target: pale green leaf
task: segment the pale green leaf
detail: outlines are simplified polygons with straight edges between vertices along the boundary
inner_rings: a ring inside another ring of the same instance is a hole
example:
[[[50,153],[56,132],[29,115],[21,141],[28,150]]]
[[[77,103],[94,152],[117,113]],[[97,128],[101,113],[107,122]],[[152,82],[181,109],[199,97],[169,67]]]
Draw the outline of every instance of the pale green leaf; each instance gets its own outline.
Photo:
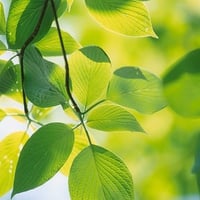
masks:
[[[91,14],[96,20],[98,22],[103,26],[108,29],[121,34],[129,36],[137,36],[144,37],[148,36],[157,37],[153,30],[150,17],[147,9],[143,2],[139,1],[131,0],[108,0],[110,1],[104,0],[85,0],[87,6]]]
[[[69,12],[71,9],[72,3],[73,5],[74,0],[66,0],[67,2],[67,8]]]
[[[4,53],[6,50],[7,49],[3,42],[0,40],[0,55]]]
[[[30,47],[26,49],[24,57],[25,77],[24,87],[27,96],[31,102],[40,107],[48,107],[57,105],[61,104],[65,104],[67,100],[67,96],[65,86],[65,79],[64,70],[55,64],[43,59],[39,52],[34,47]]]
[[[103,131],[131,131],[131,132],[135,131],[140,132],[144,132],[134,116],[123,108],[117,105],[116,105],[109,103],[102,103],[94,108],[88,113],[87,120],[87,125],[92,128]]]
[[[134,109],[142,113],[152,113],[157,111],[161,109],[166,106],[166,102],[164,98],[162,84],[161,80],[157,77],[149,72],[140,69],[135,67],[128,66],[117,69],[114,73],[109,86],[107,94],[108,99],[123,106]]]
[[[74,134],[75,138],[74,145],[71,153],[67,161],[63,167],[62,167],[61,171],[64,175],[68,176],[69,175],[69,171],[71,167],[72,163],[75,158],[83,149],[89,145],[88,139],[84,130],[83,127],[79,127],[74,130]]]
[[[74,140],[74,135],[72,129],[66,125],[61,123],[52,123],[44,126],[37,130],[28,141],[25,145],[20,155],[16,170],[15,176],[14,187],[12,195],[13,196],[18,193],[26,191],[34,188],[41,185],[47,181],[55,175],[59,171],[66,161],[71,152],[73,146]]]
[[[0,121],[4,119],[6,115],[7,114],[3,111],[5,110],[0,109]]]
[[[6,31],[6,26],[5,17],[3,5],[0,1],[0,35],[3,34],[4,35]]]
[[[29,136],[26,133],[22,132],[17,132],[9,135],[0,142],[0,187],[0,197],[7,193],[13,187],[14,177],[15,172],[17,163],[21,149],[28,139]]]
[[[83,112],[91,106],[106,96],[106,91],[111,75],[111,66],[110,61],[108,57],[104,51],[100,48],[95,46],[88,46],[90,47],[85,47],[73,53],[69,58],[69,62],[71,78],[72,86],[72,92],[81,109]]]
[[[121,159],[120,159],[115,155],[111,152],[103,148],[98,146],[93,145],[84,149],[75,159],[73,163],[70,171],[69,180],[69,187],[71,198],[73,200],[83,199],[92,200],[98,199],[101,200],[134,200],[133,182],[131,175],[129,171]]]
[[[186,55],[180,60],[172,66],[170,70],[166,73],[163,79],[165,95],[170,107],[176,112],[181,115],[183,116],[190,117],[199,117],[200,115],[200,79],[200,49],[196,49]]]
[[[16,0],[11,2],[7,23],[7,27],[6,34],[9,47],[13,49],[18,49],[22,47],[25,42],[31,35],[35,29],[38,24],[43,8],[45,5],[45,1],[27,0]],[[48,1],[45,14],[43,19],[38,33],[35,37],[33,42],[39,41],[46,34],[50,28],[51,25],[54,18],[52,10],[50,1]],[[57,8],[60,3],[60,0],[54,0]]]
[[[20,70],[19,65],[15,65],[10,61],[8,61],[0,60],[0,95],[5,95],[10,97],[17,101],[21,102],[22,100],[21,89],[21,85]]]
[[[59,56],[63,54],[62,51],[58,35],[57,30],[56,28],[51,28],[50,30],[45,37],[35,44],[35,45],[41,52],[44,56]],[[66,32],[62,31],[62,37],[65,47],[67,55],[68,54],[69,54],[80,48],[80,44],[74,40],[74,38]]]

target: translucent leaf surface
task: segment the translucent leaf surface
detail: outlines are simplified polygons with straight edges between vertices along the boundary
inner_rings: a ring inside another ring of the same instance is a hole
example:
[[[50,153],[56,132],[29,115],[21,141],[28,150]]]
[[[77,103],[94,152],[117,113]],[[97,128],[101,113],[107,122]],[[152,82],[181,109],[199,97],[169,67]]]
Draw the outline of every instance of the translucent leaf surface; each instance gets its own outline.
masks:
[[[94,199],[105,200],[117,199],[118,200],[134,200],[133,184],[132,180],[131,175],[124,163],[115,155],[109,151],[103,148],[98,146],[93,145],[88,147],[81,152],[76,158],[73,163],[72,167],[70,171],[69,180],[69,187],[71,198],[73,200],[81,199],[94,200]]]
[[[196,49],[186,55],[180,60],[172,66],[170,70],[166,73],[163,79],[165,95],[169,104],[174,111],[181,115],[188,117],[199,117],[200,115],[200,108],[199,104],[200,100],[200,49]]]
[[[109,103],[103,103],[94,108],[88,113],[87,120],[87,125],[92,128],[103,131],[133,131],[144,132],[143,130],[133,115],[120,106]]]
[[[157,111],[161,109],[166,106],[166,102],[164,98],[162,84],[161,80],[157,77],[149,72],[140,69],[136,67],[127,66],[117,69],[114,73],[110,83],[107,95],[108,99],[121,105],[127,107],[132,108],[140,112],[145,113],[152,113]]]
[[[5,52],[6,48],[7,49],[3,42],[0,40],[0,55]]]
[[[67,8],[69,12],[70,10],[72,5],[74,1],[75,0],[66,0],[67,2]]]
[[[6,32],[8,44],[10,48],[17,49],[21,48],[25,42],[30,36],[33,32],[35,28],[38,24],[41,14],[42,11],[46,1],[26,0],[16,0],[11,2],[7,23],[7,28]],[[54,19],[50,1],[48,1],[48,3],[46,7],[46,11],[43,19],[41,23],[40,29],[37,35],[34,40],[35,42],[41,39],[48,31],[49,30],[53,20]],[[60,0],[54,0],[55,3],[58,8],[60,1]]]
[[[58,56],[62,55],[62,51],[60,46],[60,42],[58,36],[57,29],[55,28],[51,28],[47,35],[45,37],[35,44],[35,45],[41,52],[44,56]],[[66,53],[70,54],[79,48],[80,48],[80,44],[74,40],[74,38],[66,32],[63,32],[62,30],[62,35],[66,51]]]
[[[73,146],[74,140],[74,135],[72,129],[66,125],[61,123],[53,123],[46,125],[36,131],[33,135],[28,141],[22,150],[18,163],[16,170],[15,176],[14,187],[12,195],[13,196],[18,193],[26,191],[34,188],[44,183],[55,175],[60,169],[66,161],[71,152]]]
[[[0,1],[0,35],[3,34],[5,34],[6,30],[6,25],[4,11],[3,5]]]
[[[132,0],[109,0],[111,1],[103,0],[85,0],[87,6],[92,16],[103,26],[108,29],[119,33],[122,34],[130,36],[151,36],[156,37],[156,36],[153,30],[149,14],[143,2]]]
[[[21,92],[20,70],[19,65],[14,65],[12,62],[8,61],[9,62],[1,60],[0,61],[0,95],[5,95],[11,97],[15,100],[19,101],[19,103],[22,99]]]
[[[48,61],[42,58],[39,52],[34,47],[30,47],[26,49],[24,58],[25,74],[25,83],[24,85],[26,94],[30,101],[36,105],[40,107],[48,107],[63,104],[67,101],[67,96],[65,88],[65,78],[64,71],[60,67],[55,64]]]
[[[82,127],[75,129],[74,132],[75,139],[73,148],[71,153],[67,161],[63,167],[62,167],[61,171],[64,175],[68,176],[69,175],[69,171],[71,167],[72,163],[74,159],[83,149],[89,145],[88,142],[88,138],[87,140],[86,134],[83,129]]]
[[[17,132],[9,135],[1,141],[0,142],[0,187],[0,197],[7,193],[13,187],[14,177],[15,172],[17,163],[19,156],[21,150],[23,146],[28,139],[28,135],[26,133],[22,132]]]
[[[0,121],[3,120],[6,115],[6,114],[1,108],[0,110]]]
[[[111,66],[109,58],[101,48],[94,46],[88,46],[90,47],[85,47],[75,52],[71,55],[69,59],[69,63],[71,75],[72,89],[73,95],[77,101],[82,111],[84,111],[92,105],[101,99],[105,98],[106,89],[108,85],[110,79],[111,73]]]

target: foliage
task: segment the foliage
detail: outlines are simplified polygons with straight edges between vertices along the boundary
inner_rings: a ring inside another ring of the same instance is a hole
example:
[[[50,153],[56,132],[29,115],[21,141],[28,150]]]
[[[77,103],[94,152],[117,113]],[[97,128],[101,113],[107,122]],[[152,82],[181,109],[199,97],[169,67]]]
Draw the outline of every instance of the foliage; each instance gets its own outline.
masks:
[[[198,75],[199,57],[199,50],[192,51],[179,62],[172,66],[163,77],[164,88],[160,79],[152,73],[138,67],[127,65],[113,69],[113,62],[109,56],[102,47],[92,45],[83,46],[68,33],[60,28],[58,18],[64,14],[68,13],[69,17],[73,7],[73,0],[47,0],[43,1],[31,0],[17,0],[11,2],[7,19],[5,21],[3,4],[0,2],[0,33],[7,39],[0,42],[0,52],[9,51],[14,52],[14,56],[9,60],[0,60],[0,97],[7,97],[23,105],[24,113],[15,113],[14,118],[25,118],[27,123],[27,130],[17,135],[11,134],[1,141],[0,169],[1,181],[5,183],[6,187],[1,187],[0,192],[1,197],[14,186],[12,196],[39,186],[51,178],[59,171],[69,177],[69,187],[71,199],[130,199],[134,199],[133,182],[130,171],[121,159],[108,150],[94,143],[93,136],[96,131],[106,132],[116,138],[116,131],[125,134],[132,132],[146,132],[145,128],[138,121],[140,114],[151,114],[160,110],[168,104],[178,114],[189,117],[199,117],[199,79]],[[157,37],[153,30],[150,17],[144,2],[137,0],[128,0],[124,1],[114,0],[108,2],[104,0],[85,0],[85,4],[92,17],[101,25],[107,29],[120,34],[135,37]],[[61,123],[46,120],[46,116],[57,107],[61,107],[65,116],[70,122]],[[50,56],[62,56],[64,60],[63,65],[50,61]],[[8,110],[0,107],[0,121],[10,116]],[[193,171],[199,175],[199,154],[197,153],[197,161]],[[16,151],[20,144],[20,153],[19,162]],[[33,133],[29,139],[27,134],[33,127]],[[7,145],[12,138],[13,146]],[[20,58],[17,62],[12,59],[16,57]],[[13,162],[12,173],[9,171]],[[5,157],[9,151],[9,157]],[[177,99],[182,99],[181,103]],[[123,144],[123,140],[119,144]]]

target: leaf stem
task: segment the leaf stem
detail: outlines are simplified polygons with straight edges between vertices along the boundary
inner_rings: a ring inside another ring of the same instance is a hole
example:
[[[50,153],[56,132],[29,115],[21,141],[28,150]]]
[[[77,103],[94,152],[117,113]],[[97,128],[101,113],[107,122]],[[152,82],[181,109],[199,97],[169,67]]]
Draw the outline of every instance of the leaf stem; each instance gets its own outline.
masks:
[[[59,38],[62,51],[65,64],[65,73],[66,71],[65,82],[66,90],[70,100],[71,100],[71,101],[76,112],[81,114],[80,108],[78,106],[71,93],[70,86],[70,75],[69,66],[66,54],[66,52],[64,44],[62,35],[60,27],[58,20],[58,18],[55,5],[54,0],[50,0],[51,2],[53,12],[54,16],[57,29]]]
[[[26,96],[24,88],[24,82],[25,78],[24,69],[24,55],[25,51],[28,46],[34,39],[37,35],[41,26],[42,22],[43,19],[47,8],[48,2],[50,0],[45,0],[44,5],[41,12],[38,22],[35,28],[32,33],[25,42],[22,47],[19,53],[19,56],[21,68],[21,75],[22,89],[22,93],[24,109],[24,112],[26,116],[29,121],[33,121],[32,120],[29,116],[29,112],[27,103],[26,98]]]

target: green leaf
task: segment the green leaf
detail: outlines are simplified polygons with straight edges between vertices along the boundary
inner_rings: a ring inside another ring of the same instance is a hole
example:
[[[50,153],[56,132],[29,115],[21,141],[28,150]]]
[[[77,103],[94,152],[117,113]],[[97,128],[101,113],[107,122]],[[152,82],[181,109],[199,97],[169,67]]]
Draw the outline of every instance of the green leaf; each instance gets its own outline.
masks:
[[[69,12],[71,9],[72,3],[73,5],[74,0],[66,0],[67,2],[67,8]]]
[[[115,155],[109,151],[103,148],[98,146],[93,145],[88,147],[81,152],[76,158],[73,163],[70,171],[69,180],[69,187],[71,198],[72,200],[83,199],[92,200],[96,199],[105,200],[109,200],[113,199],[118,200],[134,200],[133,184],[131,175],[127,168],[121,159],[120,159]]]
[[[13,187],[14,177],[15,172],[20,152],[22,148],[28,139],[29,137],[26,133],[22,132],[17,132],[9,135],[0,142],[0,187],[0,197],[7,193]]]
[[[0,40],[0,55],[4,53],[6,50],[7,49],[3,42]]]
[[[21,87],[20,70],[19,65],[15,65],[10,61],[8,61],[0,60],[0,95],[5,95],[10,97],[20,102],[22,101],[21,91]]]
[[[52,123],[44,126],[37,130],[28,141],[22,150],[17,166],[15,176],[14,187],[12,195],[13,196],[18,193],[26,191],[34,188],[41,185],[47,181],[55,175],[60,169],[66,161],[71,152],[73,146],[74,140],[74,135],[72,129],[66,125],[61,123]]]
[[[143,130],[133,115],[120,106],[109,103],[104,103],[99,105],[94,108],[88,113],[87,120],[87,125],[92,128],[103,131],[133,131],[144,132]]]
[[[62,167],[61,171],[64,175],[68,176],[69,175],[69,171],[73,162],[73,161],[78,154],[86,147],[89,145],[88,139],[86,134],[83,128],[84,127],[79,127],[74,130],[74,134],[75,138],[74,145],[71,153],[67,161],[63,167]]]
[[[0,121],[4,119],[6,115],[6,114],[1,108],[0,110]]]
[[[41,14],[42,11],[45,4],[45,1],[27,0],[16,0],[11,2],[7,23],[7,27],[6,34],[9,47],[13,49],[18,49],[22,47],[25,42],[31,35],[38,24]],[[42,37],[46,35],[46,34],[50,28],[51,25],[54,18],[52,10],[50,1],[48,1],[48,5],[47,5],[45,14],[43,19],[38,33],[33,42],[39,41]],[[57,8],[61,0],[54,0]]]
[[[65,77],[63,69],[58,66],[55,64],[43,59],[39,52],[38,52],[36,48],[32,47],[28,47],[25,52],[24,58],[25,76],[24,88],[27,96],[32,103],[40,107],[49,107],[61,104],[65,104],[68,98],[67,97],[65,86]]]
[[[199,104],[200,100],[200,49],[196,49],[196,50],[190,52],[181,59],[171,67],[171,68],[165,75],[163,79],[164,85],[164,89],[165,95],[170,107],[176,112],[181,115],[187,117],[199,117],[200,115],[200,108]]]
[[[58,35],[57,30],[56,28],[51,28],[50,30],[45,37],[35,44],[35,45],[41,52],[44,56],[58,56],[62,55],[62,51]],[[66,53],[69,54],[80,48],[80,44],[79,43],[75,41],[73,37],[67,33],[62,31],[62,35],[64,43],[66,49]]]
[[[3,5],[0,1],[0,35],[3,34],[4,35],[6,31],[6,26],[5,17]]]
[[[143,2],[138,1],[134,0],[108,0],[110,1],[104,0],[85,0],[87,6],[92,16],[103,26],[108,29],[121,34],[131,36],[140,36],[144,37],[148,36],[157,37],[153,30],[150,17],[148,11]]]
[[[106,95],[106,91],[111,75],[111,66],[110,61],[108,57],[104,51],[100,48],[95,46],[88,46],[90,47],[85,47],[75,52],[70,56],[69,61],[70,70],[71,76],[72,88],[72,92],[82,111],[84,112],[88,108],[100,100],[104,99]]]
[[[149,72],[140,69],[136,67],[127,66],[117,69],[114,73],[109,86],[107,94],[108,99],[123,106],[134,109],[142,113],[152,113],[157,111],[161,109],[166,106],[166,102],[163,96],[163,92],[162,83],[160,79],[154,75]]]

